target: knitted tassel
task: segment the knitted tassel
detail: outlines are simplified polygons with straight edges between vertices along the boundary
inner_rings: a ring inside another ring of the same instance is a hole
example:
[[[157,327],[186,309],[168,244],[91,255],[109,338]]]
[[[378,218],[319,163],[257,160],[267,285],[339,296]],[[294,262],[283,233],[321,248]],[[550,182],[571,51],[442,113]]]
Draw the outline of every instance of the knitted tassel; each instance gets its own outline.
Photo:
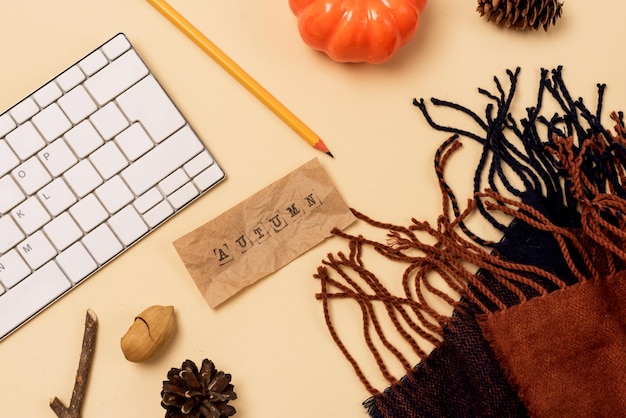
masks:
[[[528,391],[529,378],[516,373],[528,365],[506,351],[496,336],[514,310],[541,305],[538,301],[551,301],[565,313],[569,298],[588,302],[591,307],[601,295],[622,300],[619,286],[611,286],[624,268],[626,236],[624,218],[626,210],[625,189],[626,136],[621,112],[611,114],[616,126],[611,133],[600,122],[605,85],[598,85],[598,105],[591,111],[581,99],[574,101],[564,85],[561,67],[552,71],[542,70],[535,106],[527,107],[525,118],[515,119],[510,112],[520,70],[507,72],[510,86],[507,92],[498,78],[494,78],[497,93],[478,89],[489,101],[483,116],[453,102],[432,99],[430,104],[463,112],[476,122],[476,132],[435,123],[424,100],[413,101],[434,129],[452,134],[435,155],[435,168],[442,193],[443,210],[435,225],[413,219],[407,227],[378,222],[354,210],[356,217],[373,226],[388,231],[386,243],[333,231],[348,242],[350,253],[329,254],[315,276],[321,283],[321,299],[329,332],[373,397],[364,403],[371,417],[474,416],[526,416],[529,412],[554,414],[568,396],[596,408],[599,401],[608,404],[607,412],[623,407],[624,395],[608,394],[601,387],[589,394],[569,390],[552,405],[542,405],[536,393]],[[382,392],[374,387],[340,337],[332,319],[332,304],[344,299],[355,299],[362,314],[364,339],[389,387]],[[463,209],[445,179],[445,167],[451,154],[459,152],[464,140],[476,141],[484,147],[474,174],[474,197]],[[387,276],[385,280],[403,291],[395,295],[363,262],[368,248],[388,259],[407,266],[397,285]],[[476,212],[503,234],[498,243],[482,238],[467,226],[467,217]],[[606,332],[600,336],[580,335],[583,349],[592,347],[596,337],[614,345],[622,343],[618,334],[613,341]],[[390,332],[400,336],[413,353],[408,356],[391,343]],[[395,377],[386,363],[389,356],[402,365],[406,375]],[[561,110],[556,115],[544,116],[542,106],[550,98]],[[520,315],[513,322],[519,330],[535,330]],[[496,220],[495,211],[509,216],[509,224]],[[387,328],[381,326],[384,311],[393,325]],[[452,314],[439,312],[442,303],[453,310]],[[549,324],[556,327],[563,318],[557,315]],[[589,318],[607,313],[591,309]],[[613,324],[621,324],[620,312],[610,312],[617,316]],[[535,383],[550,393],[545,381]],[[478,268],[478,273],[469,272],[468,264]],[[542,355],[530,349],[530,358]],[[522,332],[522,339],[535,334]],[[412,358],[419,365],[409,367]],[[604,367],[618,367],[606,361]],[[532,348],[533,341],[523,341]]]

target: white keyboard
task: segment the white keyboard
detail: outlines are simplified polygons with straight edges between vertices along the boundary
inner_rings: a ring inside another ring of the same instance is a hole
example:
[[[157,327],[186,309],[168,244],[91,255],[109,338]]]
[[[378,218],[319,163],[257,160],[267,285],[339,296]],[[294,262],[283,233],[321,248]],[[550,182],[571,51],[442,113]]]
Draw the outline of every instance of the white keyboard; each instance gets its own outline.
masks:
[[[118,34],[4,113],[0,115],[0,339],[4,338],[39,312],[62,296],[224,178],[224,173],[123,34]]]

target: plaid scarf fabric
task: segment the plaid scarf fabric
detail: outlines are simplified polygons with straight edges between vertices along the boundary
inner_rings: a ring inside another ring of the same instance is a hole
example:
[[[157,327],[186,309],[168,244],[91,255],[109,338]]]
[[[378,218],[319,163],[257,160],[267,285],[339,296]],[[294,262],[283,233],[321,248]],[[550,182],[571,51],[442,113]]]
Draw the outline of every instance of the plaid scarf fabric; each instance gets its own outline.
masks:
[[[333,231],[348,242],[349,253],[329,254],[315,276],[322,283],[319,295],[332,338],[355,369],[357,375],[373,396],[363,403],[372,418],[455,417],[610,417],[623,415],[626,408],[626,363],[622,355],[626,341],[625,226],[626,134],[621,113],[612,113],[614,130],[605,129],[601,122],[604,85],[598,85],[598,107],[592,112],[581,99],[573,100],[562,79],[562,69],[542,70],[536,102],[519,121],[510,114],[519,71],[507,71],[510,87],[507,92],[498,78],[494,78],[497,93],[478,89],[488,101],[483,118],[464,106],[431,98],[431,105],[464,113],[476,122],[478,133],[435,123],[424,100],[413,101],[434,129],[452,134],[435,155],[435,168],[442,192],[443,210],[435,226],[414,219],[407,227],[378,222],[354,210],[356,217],[388,233],[385,242]],[[389,387],[381,392],[373,386],[341,338],[332,319],[332,304],[347,299],[356,301],[362,313],[364,339]],[[473,177],[474,196],[463,209],[445,179],[445,166],[466,140],[478,142],[483,150]],[[382,280],[365,265],[368,250],[407,267],[397,284],[403,291],[397,295],[389,291],[388,278]],[[483,239],[468,226],[469,217],[478,214],[502,234],[498,243]],[[405,342],[419,357],[419,364],[412,368],[406,355],[392,343],[391,333]],[[389,371],[385,354],[404,365],[405,375],[397,378]],[[454,309],[451,315],[441,314],[433,305],[433,299]],[[560,111],[546,116],[542,106],[549,98]],[[505,225],[496,214],[507,215],[512,221]],[[382,326],[383,311],[391,325]],[[469,272],[468,264],[478,269],[476,273]]]

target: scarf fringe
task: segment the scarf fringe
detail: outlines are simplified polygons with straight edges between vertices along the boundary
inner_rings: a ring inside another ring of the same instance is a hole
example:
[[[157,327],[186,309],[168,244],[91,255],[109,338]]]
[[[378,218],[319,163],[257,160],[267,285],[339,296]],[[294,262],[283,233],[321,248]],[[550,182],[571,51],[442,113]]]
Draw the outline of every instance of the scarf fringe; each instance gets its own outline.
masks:
[[[435,306],[443,305],[454,310],[471,309],[477,314],[489,314],[585,280],[596,279],[615,272],[626,263],[626,218],[626,130],[621,112],[609,114],[615,125],[612,130],[605,129],[601,122],[604,85],[597,85],[598,102],[593,112],[580,99],[573,100],[563,81],[562,67],[550,71],[542,69],[535,107],[526,108],[526,116],[518,121],[512,116],[511,109],[520,70],[507,71],[509,87],[507,92],[498,78],[494,77],[496,93],[477,89],[489,101],[482,117],[468,108],[444,100],[432,99],[430,104],[463,113],[475,122],[478,133],[436,123],[423,99],[413,101],[432,128],[452,135],[439,148],[435,156],[435,169],[442,196],[442,212],[434,225],[414,219],[406,227],[376,221],[353,209],[354,216],[369,225],[387,231],[387,242],[380,242],[334,229],[333,234],[348,241],[348,253],[329,254],[313,277],[320,279],[321,291],[316,296],[322,303],[326,322],[332,337],[372,397],[363,404],[372,417],[378,417],[375,398],[384,394],[375,388],[339,335],[331,316],[331,301],[349,299],[357,302],[361,312],[364,339],[384,379],[392,386],[402,380],[393,375],[386,359],[390,355],[408,374],[415,366],[415,356],[422,363],[430,354],[424,346],[437,347],[441,344],[443,328],[449,323],[452,314],[442,314]],[[551,236],[572,277],[558,277],[546,268],[511,261],[501,255],[499,243],[481,237],[467,226],[467,217],[477,212],[502,234],[511,226],[496,220],[495,212],[507,215],[512,222],[519,222]],[[445,178],[445,168],[451,155],[461,149],[464,140],[477,141],[483,148],[473,178],[474,197],[463,208]],[[363,252],[373,250],[384,258],[406,265],[401,281],[402,293],[395,296],[363,262]],[[546,99],[552,99],[560,111],[547,117],[543,108]],[[397,348],[397,337],[410,348],[412,358]],[[505,288],[507,297],[497,297],[490,289],[495,285]],[[393,330],[384,330],[381,314],[393,324]],[[478,273],[471,272],[469,266],[477,267]]]

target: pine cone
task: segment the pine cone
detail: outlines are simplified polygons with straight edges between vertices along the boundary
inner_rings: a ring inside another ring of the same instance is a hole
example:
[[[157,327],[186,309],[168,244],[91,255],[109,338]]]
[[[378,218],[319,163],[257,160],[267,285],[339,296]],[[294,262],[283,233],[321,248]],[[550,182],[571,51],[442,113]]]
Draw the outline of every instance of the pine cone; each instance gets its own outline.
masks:
[[[231,383],[231,374],[226,374],[221,371],[217,371],[212,361],[204,358],[200,371],[192,360],[185,360],[180,368],[171,368],[167,375],[168,380],[163,382],[162,398],[161,405],[167,410],[165,418],[225,418],[235,415],[236,409],[228,404],[229,401],[236,399],[234,387]]]
[[[478,5],[477,10],[481,16],[486,16],[488,21],[492,21],[496,24],[521,30],[527,29],[532,29],[537,30],[541,27],[547,31],[550,25],[554,25],[561,16],[563,4],[556,0],[478,0]]]

